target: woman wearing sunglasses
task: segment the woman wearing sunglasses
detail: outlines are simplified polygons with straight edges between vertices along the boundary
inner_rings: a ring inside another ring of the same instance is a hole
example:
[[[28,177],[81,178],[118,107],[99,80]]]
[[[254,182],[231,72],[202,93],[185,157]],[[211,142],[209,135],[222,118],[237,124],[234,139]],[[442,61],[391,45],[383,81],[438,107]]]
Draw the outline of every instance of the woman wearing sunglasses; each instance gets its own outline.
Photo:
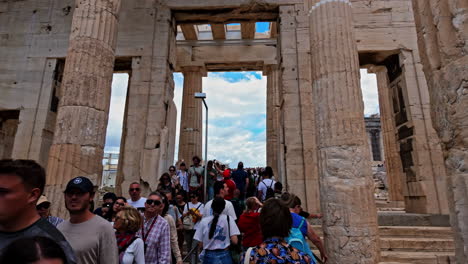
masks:
[[[127,201],[125,197],[117,197],[115,202],[113,203],[112,210],[112,215],[111,222],[114,223],[117,215],[124,207],[125,206],[127,205]]]
[[[130,206],[123,206],[120,210],[115,219],[114,226],[115,231],[116,229],[116,238],[119,251],[119,264],[145,264],[144,243],[142,239],[136,235],[141,226],[142,222],[142,218],[138,210]]]

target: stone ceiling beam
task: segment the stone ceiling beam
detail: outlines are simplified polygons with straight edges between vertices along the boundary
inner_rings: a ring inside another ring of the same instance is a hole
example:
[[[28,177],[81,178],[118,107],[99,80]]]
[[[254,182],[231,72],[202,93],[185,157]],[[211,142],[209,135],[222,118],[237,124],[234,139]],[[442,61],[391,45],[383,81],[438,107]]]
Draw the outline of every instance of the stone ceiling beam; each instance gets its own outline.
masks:
[[[183,24],[185,25],[181,25],[182,32],[186,40],[198,40],[198,29],[196,25],[190,24]]]
[[[241,31],[242,39],[254,39],[255,37],[256,26],[255,22],[244,22],[246,23],[241,23]]]
[[[188,10],[196,8],[203,9],[226,8],[234,8],[238,7],[260,5],[250,0],[189,0],[191,1],[183,0],[163,0],[162,2],[170,8],[174,10]],[[305,0],[263,0],[261,2],[263,6],[268,5],[266,6],[277,7],[280,5],[284,5],[303,4]]]
[[[193,46],[181,46],[177,45],[177,56],[176,71],[181,71],[182,67],[201,66],[205,65],[208,71],[235,70],[241,70],[245,69],[250,70],[262,70],[263,65],[277,65],[277,51],[275,46],[266,45],[248,46]]]
[[[173,13],[176,20],[177,24],[181,25],[186,24],[207,24],[220,23],[224,24],[233,23],[240,23],[245,22],[260,21],[265,22],[276,21],[278,17],[278,12],[275,10],[270,10],[255,12],[243,12],[239,10],[235,9],[221,9],[223,10],[193,11],[177,11]]]
[[[212,33],[214,41],[215,40],[225,40],[226,38],[226,28],[224,24],[220,24],[215,23],[211,24]]]
[[[194,47],[213,46],[259,46],[257,45],[264,46],[271,46],[275,47],[277,44],[277,39],[243,39],[245,40],[239,39],[231,39],[227,40],[181,40],[177,41],[177,47],[186,46]]]

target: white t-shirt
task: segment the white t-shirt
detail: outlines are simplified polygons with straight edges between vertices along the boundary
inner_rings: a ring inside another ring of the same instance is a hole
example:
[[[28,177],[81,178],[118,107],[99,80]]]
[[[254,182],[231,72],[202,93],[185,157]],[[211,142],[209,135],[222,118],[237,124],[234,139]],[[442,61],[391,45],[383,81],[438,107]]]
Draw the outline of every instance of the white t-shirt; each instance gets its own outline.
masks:
[[[262,201],[265,200],[266,197],[267,187],[271,187],[274,191],[274,186],[276,182],[274,180],[270,179],[264,179],[258,184],[258,188],[257,189],[262,192]]]
[[[225,200],[226,204],[225,203],[225,208],[221,214],[228,215],[235,220],[237,220],[237,217],[235,213],[234,208],[231,202],[227,200]],[[210,200],[205,204],[203,213],[203,217],[213,216],[213,212],[211,207],[213,200]]]
[[[127,248],[124,253],[123,258],[121,264],[145,264],[144,245],[144,241],[140,238],[138,238],[131,243]]]
[[[127,203],[131,206],[135,208],[144,208],[145,206],[145,205],[147,198],[143,197],[142,197],[140,199],[136,201],[132,201],[131,198],[127,200]]]
[[[210,216],[202,219],[199,228],[195,231],[194,239],[203,243],[203,249],[207,250],[226,249],[230,244],[230,236],[239,235],[240,232],[233,218],[229,217],[230,225],[230,232],[228,229],[227,216],[222,214],[221,214],[216,225],[216,228],[212,239],[209,239],[209,232],[211,224],[213,220],[214,216]]]
[[[194,209],[198,208],[199,213],[203,215],[204,209],[204,205],[200,202],[199,202],[196,204],[194,204],[190,202],[189,202],[184,206],[184,210],[183,212],[184,214],[188,212],[189,209]],[[197,221],[199,222],[195,223],[194,228],[196,230],[200,224],[201,221]]]

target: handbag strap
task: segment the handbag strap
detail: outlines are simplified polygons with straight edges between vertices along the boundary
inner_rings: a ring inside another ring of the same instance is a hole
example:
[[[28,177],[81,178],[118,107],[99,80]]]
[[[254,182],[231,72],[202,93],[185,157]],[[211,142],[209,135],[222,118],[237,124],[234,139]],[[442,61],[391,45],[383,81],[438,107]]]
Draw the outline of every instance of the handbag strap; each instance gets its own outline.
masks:
[[[254,247],[249,247],[246,252],[244,256],[244,260],[243,264],[250,264],[250,256],[252,251]]]
[[[231,240],[230,231],[230,220],[228,214],[227,216],[228,230],[229,239]]]

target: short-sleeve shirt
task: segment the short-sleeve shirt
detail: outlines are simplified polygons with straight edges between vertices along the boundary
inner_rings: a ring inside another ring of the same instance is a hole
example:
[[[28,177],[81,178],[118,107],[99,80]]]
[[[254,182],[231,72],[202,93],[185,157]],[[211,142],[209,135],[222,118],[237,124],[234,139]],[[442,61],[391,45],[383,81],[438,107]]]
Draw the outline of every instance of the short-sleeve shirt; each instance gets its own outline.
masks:
[[[270,185],[272,189],[274,189],[275,181],[271,179],[263,179],[258,185],[258,190],[262,192],[262,200],[265,200],[266,197],[267,187],[270,187]]]
[[[142,196],[139,200],[135,201],[134,201],[130,198],[131,199],[127,199],[127,201],[128,205],[129,205],[133,207],[138,209],[139,208],[144,208],[145,206],[145,205],[147,198],[143,197]]]
[[[221,214],[218,219],[213,237],[210,240],[209,235],[209,231],[213,221],[214,216],[210,216],[203,219],[200,224],[194,235],[194,239],[203,243],[203,247],[205,250],[209,250],[226,249],[230,244],[230,236],[239,235],[240,232],[234,220],[230,216],[228,225],[228,216]]]
[[[228,215],[235,220],[237,220],[237,217],[233,206],[231,202],[227,200],[225,200],[226,204],[225,203],[225,208],[221,214]],[[213,200],[209,200],[204,206],[203,214],[203,218],[210,216],[213,216],[213,212],[211,207]]]
[[[304,217],[301,216],[295,213],[291,212],[291,214],[293,222],[292,227],[294,228],[298,228],[303,220],[305,221],[300,230],[301,232],[304,236],[305,238],[307,235],[307,222]]]
[[[63,249],[69,264],[73,264],[77,263],[75,254],[72,248],[65,238],[63,234],[54,226],[45,219],[41,217],[40,219],[27,228],[14,232],[0,232],[0,255],[2,254],[2,250],[15,240],[19,238],[39,236],[45,237],[49,238],[53,240]]]
[[[184,214],[188,212],[188,210],[199,210],[197,211],[201,214],[203,214],[204,210],[204,205],[200,202],[199,202],[196,204],[194,204],[190,202],[189,202],[185,205],[183,213],[185,213]],[[200,221],[199,221],[195,223],[194,228],[195,229],[197,229],[200,223]]]
[[[237,188],[238,189],[242,192],[246,191],[245,190],[245,186],[246,180],[248,177],[248,173],[243,170],[241,170],[237,169],[237,170],[233,172],[231,177],[235,183]]]
[[[278,263],[310,264],[314,263],[311,257],[303,252],[287,244],[284,240],[276,239],[267,239],[261,244],[256,247],[254,247],[250,254],[249,259],[249,263],[263,264]],[[244,262],[245,253],[241,258],[240,264]]]
[[[188,171],[189,175],[189,186],[192,187],[200,187],[201,183],[200,181],[199,183],[199,179],[202,179],[196,173],[200,174],[202,177],[204,174],[204,168],[201,166],[196,167],[192,166],[191,166]]]
[[[77,257],[78,263],[83,264],[108,263],[118,263],[118,249],[114,230],[111,224],[100,216],[95,215],[94,217],[82,223],[74,224],[67,220],[59,224],[57,228],[61,231],[72,247]]]

